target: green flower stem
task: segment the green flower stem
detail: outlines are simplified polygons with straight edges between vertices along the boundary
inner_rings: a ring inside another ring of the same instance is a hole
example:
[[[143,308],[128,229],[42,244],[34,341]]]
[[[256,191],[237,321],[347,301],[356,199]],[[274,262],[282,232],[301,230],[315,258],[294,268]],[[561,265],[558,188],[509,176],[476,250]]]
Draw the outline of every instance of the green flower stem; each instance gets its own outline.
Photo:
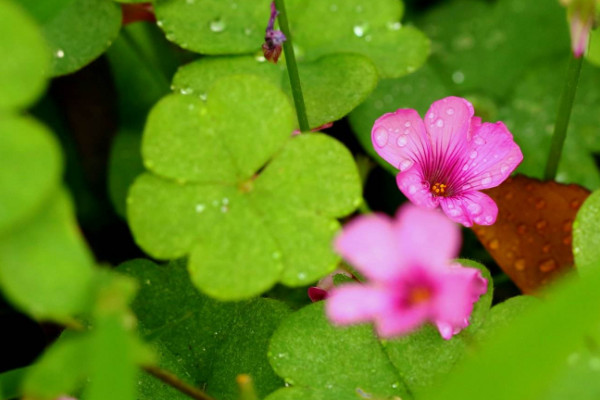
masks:
[[[143,369],[147,372],[160,380],[176,389],[182,393],[193,399],[200,400],[215,400],[202,391],[192,386],[181,380],[175,375],[167,371],[155,366],[145,366]]]
[[[279,12],[278,17],[280,28],[286,38],[286,40],[283,45],[287,68],[297,115],[299,126],[301,132],[307,132],[310,128],[308,122],[302,90],[292,42],[292,37],[289,28],[284,0],[275,0],[276,9]]]
[[[570,117],[575,96],[581,69],[583,57],[575,58],[572,57],[569,64],[565,85],[562,92],[552,139],[551,146],[544,176],[544,180],[553,180],[555,179],[567,132]]]

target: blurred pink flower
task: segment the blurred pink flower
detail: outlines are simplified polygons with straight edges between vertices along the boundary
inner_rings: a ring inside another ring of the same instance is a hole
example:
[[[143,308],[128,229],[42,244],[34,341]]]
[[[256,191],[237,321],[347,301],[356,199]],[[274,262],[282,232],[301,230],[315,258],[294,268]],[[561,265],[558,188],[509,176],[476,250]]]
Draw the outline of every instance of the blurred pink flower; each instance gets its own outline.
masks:
[[[349,223],[335,242],[336,250],[370,281],[366,284],[347,284],[334,288],[329,294],[326,304],[327,315],[333,323],[343,325],[373,321],[377,332],[382,337],[390,337],[407,334],[426,322],[434,323],[444,339],[449,339],[467,326],[474,304],[487,289],[487,281],[478,269],[464,267],[450,260],[457,256],[460,245],[460,228],[437,211],[423,209],[412,205],[406,205],[399,210],[395,219],[377,214],[360,217]]]
[[[570,26],[571,41],[571,45],[574,56],[577,58],[581,57],[587,49],[591,30],[593,26],[596,12],[596,0],[562,0],[563,5],[568,6],[568,18]]]
[[[274,0],[271,4],[271,13],[265,35],[265,41],[262,46],[264,57],[269,61],[275,64],[277,63],[282,51],[282,45],[286,40],[286,36],[279,30],[275,30],[274,27],[275,20],[278,14],[279,14],[275,6]]]
[[[333,272],[329,274],[320,280],[318,282],[316,286],[310,287],[308,289],[308,295],[312,302],[320,301],[326,299],[330,290],[334,288],[334,275],[344,275],[349,278],[353,278],[352,274],[345,270],[338,268]]]
[[[482,225],[492,225],[496,220],[498,209],[494,201],[480,190],[497,186],[509,176],[522,160],[523,156],[519,147],[514,141],[512,135],[502,122],[482,123],[480,117],[474,117],[474,108],[467,100],[457,97],[447,97],[433,103],[426,114],[425,122],[414,109],[400,109],[395,112],[386,114],[376,120],[372,130],[372,141],[375,149],[381,157],[400,171],[396,178],[399,188],[412,203],[425,208],[436,208],[439,204],[449,218],[468,227],[476,223]]]

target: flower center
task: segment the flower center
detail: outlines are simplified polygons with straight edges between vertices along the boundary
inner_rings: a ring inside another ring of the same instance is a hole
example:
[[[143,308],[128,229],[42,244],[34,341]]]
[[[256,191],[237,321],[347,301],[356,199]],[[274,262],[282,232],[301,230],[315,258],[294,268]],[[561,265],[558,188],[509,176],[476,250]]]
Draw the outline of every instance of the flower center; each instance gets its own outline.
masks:
[[[442,183],[437,182],[431,187],[431,191],[434,196],[445,196],[447,185]]]
[[[429,300],[432,296],[431,290],[429,288],[422,286],[416,286],[418,287],[411,288],[409,292],[408,300],[411,305],[415,305],[420,304]]]

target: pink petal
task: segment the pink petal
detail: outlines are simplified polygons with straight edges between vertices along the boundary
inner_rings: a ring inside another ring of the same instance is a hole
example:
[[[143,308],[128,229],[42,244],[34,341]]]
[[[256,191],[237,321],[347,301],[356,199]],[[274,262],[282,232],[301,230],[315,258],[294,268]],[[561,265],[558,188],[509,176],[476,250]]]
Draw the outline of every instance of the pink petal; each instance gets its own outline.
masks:
[[[405,309],[398,309],[386,315],[382,316],[375,321],[376,329],[379,336],[385,338],[389,338],[407,334],[415,330],[420,326],[427,321],[430,316],[432,309],[430,305],[426,304],[419,307],[413,307]]]
[[[397,250],[398,241],[392,219],[382,214],[374,214],[359,217],[344,226],[342,233],[337,238],[334,244],[336,251],[367,277],[373,280],[386,280],[394,277],[402,259]]]
[[[457,325],[453,325],[447,322],[443,321],[435,321],[434,323],[443,339],[447,340],[451,339],[454,335],[458,334],[462,329],[466,328],[469,324],[468,319],[465,319],[462,324]]]
[[[454,333],[456,333],[468,325],[468,319],[472,312],[474,304],[487,290],[487,280],[483,278],[480,270],[473,268],[466,268],[459,265],[448,267],[447,272],[440,277],[440,287],[435,300],[435,312],[434,321],[436,324],[441,323],[442,328],[441,333],[447,336],[447,325],[451,326]]]
[[[496,204],[488,195],[476,191],[472,191],[459,196],[444,198],[440,198],[440,204],[445,214],[452,220],[462,224],[466,227],[470,227],[475,223],[481,225],[491,225],[495,223],[498,212],[498,208]]]
[[[390,296],[382,289],[360,284],[347,284],[330,290],[326,303],[326,313],[329,319],[335,324],[342,325],[365,322],[373,320],[380,315],[388,313],[391,306],[390,301]]]
[[[455,258],[458,254],[461,242],[461,229],[438,210],[431,210],[408,204],[399,209],[396,218],[396,227],[397,243],[400,253],[408,262],[423,265],[443,265],[450,259]]]
[[[424,179],[420,164],[415,166],[405,171],[398,174],[396,178],[397,184],[402,193],[414,204],[421,207],[430,208],[436,208],[439,203],[439,198],[432,195],[430,191],[429,183]]]
[[[326,299],[328,296],[328,292],[325,290],[318,287],[309,287],[308,290],[308,295],[311,301],[314,302],[320,301]]]
[[[400,109],[395,112],[385,114],[375,121],[372,131],[372,140],[374,148],[381,157],[400,171],[404,171],[411,167],[415,162],[420,162],[430,151],[424,124],[418,113],[412,109]]]
[[[522,152],[505,125],[501,122],[495,123],[485,123],[475,130],[472,139],[469,144],[463,167],[463,175],[461,182],[463,190],[479,190],[494,187],[504,181],[521,162],[523,158]]]
[[[584,20],[582,17],[581,12],[575,11],[570,19],[571,46],[575,57],[578,58],[583,55],[587,48],[591,29],[594,21],[593,14]]]
[[[437,101],[432,104],[425,117],[426,130],[430,137],[432,143],[433,153],[437,155],[444,154],[452,154],[458,149],[464,147],[469,139],[470,128],[474,112],[473,106],[467,100],[457,97],[448,97]]]

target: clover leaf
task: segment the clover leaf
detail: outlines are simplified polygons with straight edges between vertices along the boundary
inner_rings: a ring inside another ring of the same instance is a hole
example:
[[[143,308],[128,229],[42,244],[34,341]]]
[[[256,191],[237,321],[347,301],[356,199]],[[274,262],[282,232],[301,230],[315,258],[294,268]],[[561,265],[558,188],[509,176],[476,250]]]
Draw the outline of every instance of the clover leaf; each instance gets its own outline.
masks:
[[[290,286],[306,285],[333,270],[338,261],[329,244],[340,224],[335,219],[353,211],[360,202],[360,184],[356,167],[350,154],[340,143],[324,135],[306,134],[291,138],[294,117],[288,99],[279,89],[256,77],[236,76],[218,81],[208,94],[206,102],[192,96],[172,95],[163,98],[150,113],[144,134],[142,149],[145,166],[153,172],[141,175],[132,186],[128,200],[128,219],[137,243],[154,258],[173,259],[189,254],[188,268],[195,285],[209,295],[222,299],[242,299],[261,293],[280,281]]]
[[[598,266],[598,261],[600,254],[598,246],[598,238],[600,235],[600,229],[598,229],[598,218],[600,218],[600,191],[597,190],[589,196],[578,211],[573,227],[573,253],[578,273],[585,277]]]
[[[102,54],[117,36],[121,25],[121,11],[117,4],[110,1],[100,0],[46,0],[42,1],[22,0],[17,0],[35,17],[42,27],[44,36],[49,45],[53,56],[51,70],[53,76],[69,74],[83,67]]]
[[[429,41],[421,32],[411,27],[402,27],[400,21],[403,10],[402,2],[392,0],[378,0],[374,1],[356,0],[349,1],[321,0],[299,1],[288,1],[289,16],[294,42],[297,47],[297,55],[301,60],[314,61],[326,54],[351,52],[366,56],[373,61],[381,77],[398,77],[416,70],[425,60],[429,51]],[[168,39],[187,49],[204,54],[216,55],[253,53],[260,50],[264,37],[264,30],[268,20],[269,0],[249,0],[245,1],[229,0],[157,0],[155,4],[159,24],[166,33]]]

